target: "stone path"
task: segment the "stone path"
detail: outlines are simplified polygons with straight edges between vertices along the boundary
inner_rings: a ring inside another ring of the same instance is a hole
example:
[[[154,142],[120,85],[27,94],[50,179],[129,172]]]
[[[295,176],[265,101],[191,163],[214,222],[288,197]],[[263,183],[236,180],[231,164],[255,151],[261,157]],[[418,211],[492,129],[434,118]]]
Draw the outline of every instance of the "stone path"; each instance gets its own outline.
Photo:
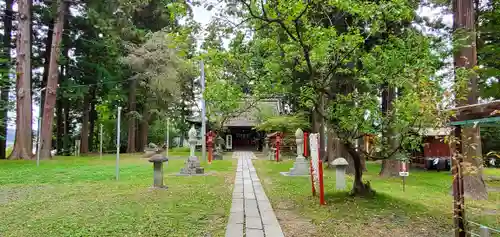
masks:
[[[228,224],[226,228],[226,237],[282,237],[284,236],[270,203],[264,191],[251,161],[254,156],[252,152],[234,152],[233,157],[238,158],[238,163],[233,193],[232,204]]]

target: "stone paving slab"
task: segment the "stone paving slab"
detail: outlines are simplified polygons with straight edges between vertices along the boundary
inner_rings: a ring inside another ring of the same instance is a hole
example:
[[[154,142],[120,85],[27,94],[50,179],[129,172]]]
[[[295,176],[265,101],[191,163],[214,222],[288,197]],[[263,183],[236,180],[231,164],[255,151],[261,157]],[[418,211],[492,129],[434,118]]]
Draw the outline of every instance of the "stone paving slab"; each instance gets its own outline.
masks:
[[[233,197],[231,210],[226,230],[226,237],[284,237],[283,233],[275,214],[262,186],[251,160],[256,158],[252,152],[233,152],[233,158],[238,158],[238,163],[234,189],[233,190]]]

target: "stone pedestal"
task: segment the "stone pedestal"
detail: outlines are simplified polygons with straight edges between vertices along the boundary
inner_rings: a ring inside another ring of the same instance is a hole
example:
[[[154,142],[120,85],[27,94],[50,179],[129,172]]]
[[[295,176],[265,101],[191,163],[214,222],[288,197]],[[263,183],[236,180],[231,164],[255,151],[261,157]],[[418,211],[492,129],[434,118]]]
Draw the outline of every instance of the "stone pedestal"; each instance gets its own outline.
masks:
[[[157,155],[153,155],[148,161],[153,163],[153,188],[167,188],[163,183],[163,162],[167,162],[168,158],[162,155],[158,154]]]
[[[293,169],[292,167],[289,172],[289,176],[297,176],[308,175],[309,173],[309,164],[304,157],[298,157],[294,163]]]
[[[204,172],[204,168],[202,167],[200,167],[200,163],[197,157],[195,156],[190,156],[186,162],[185,163],[185,167],[181,169],[180,174],[187,175],[199,174],[203,174]]]

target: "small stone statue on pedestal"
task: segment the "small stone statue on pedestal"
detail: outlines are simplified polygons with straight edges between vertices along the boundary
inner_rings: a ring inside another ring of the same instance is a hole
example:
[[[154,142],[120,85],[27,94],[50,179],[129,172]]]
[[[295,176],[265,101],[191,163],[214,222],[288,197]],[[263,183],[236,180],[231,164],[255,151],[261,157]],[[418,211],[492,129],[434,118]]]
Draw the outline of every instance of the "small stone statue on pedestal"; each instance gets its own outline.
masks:
[[[294,176],[299,176],[308,175],[309,173],[309,163],[308,163],[303,155],[303,145],[304,141],[303,136],[304,135],[303,131],[299,128],[296,130],[295,137],[296,135],[297,155],[296,160],[294,163],[293,169],[292,167],[289,172],[283,173],[282,172],[283,175]]]
[[[263,153],[266,154],[269,152],[269,144],[270,140],[268,136],[265,136],[264,141]]]
[[[222,146],[225,142],[223,138],[219,136],[217,136],[215,143],[216,144],[214,154],[214,160],[223,160],[223,150]]]
[[[196,130],[193,125],[188,132],[189,141],[188,139],[188,141],[190,145],[190,155],[188,159],[185,163],[185,167],[181,169],[180,174],[185,175],[199,174],[203,174],[204,172],[204,168],[200,167],[200,163],[198,159],[195,155],[195,147],[197,143],[197,134]]]

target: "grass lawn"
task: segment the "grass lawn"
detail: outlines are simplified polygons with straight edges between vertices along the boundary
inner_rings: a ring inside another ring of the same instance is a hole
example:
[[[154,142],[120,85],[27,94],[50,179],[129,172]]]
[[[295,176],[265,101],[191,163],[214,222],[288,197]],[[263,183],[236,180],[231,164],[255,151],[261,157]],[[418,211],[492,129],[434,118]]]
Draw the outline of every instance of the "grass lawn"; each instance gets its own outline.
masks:
[[[31,236],[143,236],[223,236],[231,203],[232,189],[236,163],[229,154],[223,161],[214,161],[212,165],[202,164],[210,175],[189,177],[173,175],[181,169],[185,158],[172,158],[166,167],[164,181],[169,190],[155,190],[150,188],[152,184],[152,164],[138,155],[121,155],[120,168],[120,180],[115,182],[115,155],[105,155],[101,161],[98,157],[57,157],[53,160],[41,161],[41,166],[37,168],[34,161],[0,161],[0,236]],[[178,154],[169,154],[170,157],[179,156],[187,157],[187,153],[178,152]]]
[[[282,171],[287,171],[294,165],[292,160],[277,163],[263,159],[254,161],[259,177],[272,204],[286,237],[299,236],[305,236],[326,237],[341,236],[372,237],[377,236],[391,237],[452,236],[452,218],[451,175],[447,172],[411,170],[410,175],[407,179],[405,192],[402,191],[402,182],[400,178],[378,178],[380,165],[375,163],[367,163],[368,172],[364,174],[364,179],[369,180],[372,186],[378,192],[374,198],[355,198],[348,196],[347,192],[335,192],[335,170],[325,170],[325,193],[327,206],[319,206],[319,197],[311,197],[311,182],[309,177],[285,177],[278,173]],[[489,201],[466,201],[468,219],[491,227],[500,228],[500,192],[489,193]],[[348,190],[352,185],[352,177],[347,177]]]

